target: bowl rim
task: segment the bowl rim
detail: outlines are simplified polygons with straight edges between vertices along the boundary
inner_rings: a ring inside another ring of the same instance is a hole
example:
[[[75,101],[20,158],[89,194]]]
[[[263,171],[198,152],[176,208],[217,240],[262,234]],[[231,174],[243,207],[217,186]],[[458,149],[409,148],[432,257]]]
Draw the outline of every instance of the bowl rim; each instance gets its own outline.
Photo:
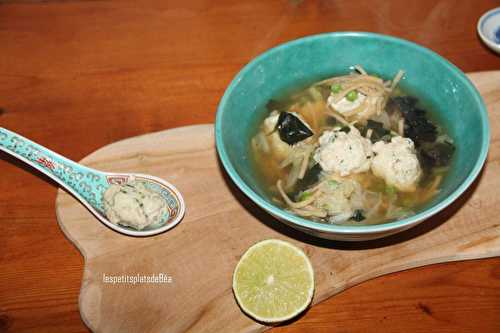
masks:
[[[500,17],[500,7],[496,7],[486,12],[482,15],[478,21],[477,26],[477,33],[478,33],[481,40],[490,48],[495,51],[500,53],[500,44],[495,43],[494,41],[487,37],[485,33],[483,32],[484,30],[484,25],[488,19],[497,15]],[[499,28],[500,30],[500,25]]]
[[[216,114],[215,129],[216,148],[223,165],[232,180],[243,193],[259,206],[270,214],[288,221],[302,228],[327,233],[350,235],[357,235],[379,233],[411,226],[420,222],[438,213],[458,198],[472,183],[479,174],[486,160],[490,141],[490,129],[487,111],[482,98],[474,85],[461,70],[444,58],[433,51],[410,41],[395,37],[376,33],[355,31],[323,33],[304,37],[281,44],[267,50],[254,58],[239,71],[226,89],[219,103]],[[316,222],[294,215],[269,203],[254,191],[239,175],[231,163],[223,142],[222,125],[223,116],[225,112],[229,97],[238,85],[244,75],[248,72],[261,60],[272,56],[277,52],[296,45],[322,39],[335,38],[377,38],[414,49],[441,62],[445,67],[456,75],[458,80],[462,81],[470,92],[475,102],[479,107],[479,111],[481,115],[481,124],[483,135],[479,157],[466,179],[446,198],[432,206],[412,216],[399,220],[383,224],[355,226],[351,225],[339,225]]]

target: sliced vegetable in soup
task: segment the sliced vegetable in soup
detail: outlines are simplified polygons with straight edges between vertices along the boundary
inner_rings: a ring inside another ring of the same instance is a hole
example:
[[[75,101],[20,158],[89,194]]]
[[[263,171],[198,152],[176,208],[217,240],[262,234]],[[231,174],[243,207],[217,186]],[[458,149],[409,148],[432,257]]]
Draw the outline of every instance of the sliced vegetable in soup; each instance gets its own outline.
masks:
[[[439,187],[450,165],[455,149],[453,141],[420,105],[416,97],[403,94],[397,86],[405,72],[399,71],[391,81],[367,74],[361,66],[354,66],[355,71],[347,75],[333,77],[316,83],[283,99],[272,99],[267,104],[268,113],[251,140],[251,149],[257,170],[274,201],[281,205],[294,214],[320,222],[334,224],[371,224],[382,223],[410,216],[420,207],[431,200],[439,191]]]

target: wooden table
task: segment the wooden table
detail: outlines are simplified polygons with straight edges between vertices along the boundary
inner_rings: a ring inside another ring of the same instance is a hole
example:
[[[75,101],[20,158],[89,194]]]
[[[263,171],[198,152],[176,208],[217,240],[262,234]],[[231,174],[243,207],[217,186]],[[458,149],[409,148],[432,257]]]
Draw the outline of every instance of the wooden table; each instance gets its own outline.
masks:
[[[280,43],[310,34],[343,30],[373,31],[405,38],[435,50],[466,72],[500,69],[500,59],[480,42],[476,34],[476,23],[481,14],[500,3],[494,0],[458,1],[336,1],[218,1],[200,0],[168,1],[36,1],[0,1],[0,126],[14,130],[76,161],[102,146],[127,137],[190,124],[213,122],[217,105],[227,85],[241,67],[261,52]],[[54,183],[4,154],[0,156],[0,332],[87,332],[77,310],[83,260],[78,251],[63,235],[56,222],[54,203],[57,188]],[[362,332],[375,331],[396,332],[500,332],[500,258],[436,265],[388,275],[352,288],[315,307],[291,326],[276,328],[275,332]]]

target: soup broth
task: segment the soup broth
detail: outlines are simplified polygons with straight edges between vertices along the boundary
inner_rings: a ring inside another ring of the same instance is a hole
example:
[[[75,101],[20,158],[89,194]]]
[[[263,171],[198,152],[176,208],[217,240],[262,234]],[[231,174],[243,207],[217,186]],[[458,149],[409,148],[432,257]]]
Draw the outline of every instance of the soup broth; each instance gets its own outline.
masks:
[[[272,201],[297,215],[319,222],[334,224],[360,225],[384,223],[409,216],[431,200],[439,191],[439,187],[448,170],[454,151],[453,141],[436,121],[432,120],[415,97],[407,95],[396,86],[403,75],[402,70],[390,81],[369,75],[358,65],[354,73],[321,81],[283,98],[270,100],[266,107],[268,112],[250,141],[250,151],[258,176]]]

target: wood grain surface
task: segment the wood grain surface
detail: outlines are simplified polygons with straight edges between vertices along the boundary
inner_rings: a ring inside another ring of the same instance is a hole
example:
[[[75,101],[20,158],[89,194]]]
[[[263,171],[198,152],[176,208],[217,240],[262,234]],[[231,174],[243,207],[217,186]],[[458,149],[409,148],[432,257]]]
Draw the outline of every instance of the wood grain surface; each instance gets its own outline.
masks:
[[[121,235],[101,224],[79,202],[62,190],[57,195],[56,212],[60,226],[68,237],[84,255],[85,263],[80,299],[80,311],[85,323],[95,332],[258,332],[267,328],[251,320],[240,311],[234,299],[231,288],[233,270],[242,254],[253,244],[263,239],[276,238],[287,240],[302,248],[311,259],[315,272],[315,296],[313,302],[317,303],[352,286],[381,275],[420,266],[442,262],[500,256],[500,221],[496,220],[500,198],[491,196],[500,186],[500,166],[491,158],[483,170],[481,177],[470,190],[448,209],[413,229],[385,239],[357,244],[319,240],[287,227],[263,212],[243,195],[228,178],[218,161],[212,125],[196,125],[173,129],[128,139],[103,147],[81,162],[99,170],[153,174],[174,183],[183,195],[187,205],[187,212],[181,225],[159,236],[147,238],[137,238]],[[496,86],[500,79],[500,71],[473,74],[472,79],[488,98],[491,115],[493,142],[500,137],[500,89]],[[109,277],[145,275],[149,276],[162,273],[172,278],[171,283],[109,283]],[[491,157],[499,153],[492,149]]]
[[[77,161],[104,145],[129,137],[186,125],[212,122],[218,102],[226,86],[241,67],[259,53],[282,42],[314,33],[343,30],[373,31],[403,37],[433,49],[467,72],[500,69],[500,58],[480,43],[475,31],[477,20],[483,12],[499,5],[497,0],[356,1],[214,1],[204,0],[164,1],[160,0],[128,1],[0,1],[0,125],[18,132]],[[0,164],[0,221],[3,230],[0,234],[0,331],[27,332],[87,332],[78,312],[78,298],[82,276],[83,260],[77,249],[66,239],[57,224],[54,206],[57,186],[2,153]],[[389,275],[356,286],[315,307],[293,325],[275,329],[284,332],[363,332],[383,330],[387,332],[499,332],[500,259],[493,259],[437,265]]]

